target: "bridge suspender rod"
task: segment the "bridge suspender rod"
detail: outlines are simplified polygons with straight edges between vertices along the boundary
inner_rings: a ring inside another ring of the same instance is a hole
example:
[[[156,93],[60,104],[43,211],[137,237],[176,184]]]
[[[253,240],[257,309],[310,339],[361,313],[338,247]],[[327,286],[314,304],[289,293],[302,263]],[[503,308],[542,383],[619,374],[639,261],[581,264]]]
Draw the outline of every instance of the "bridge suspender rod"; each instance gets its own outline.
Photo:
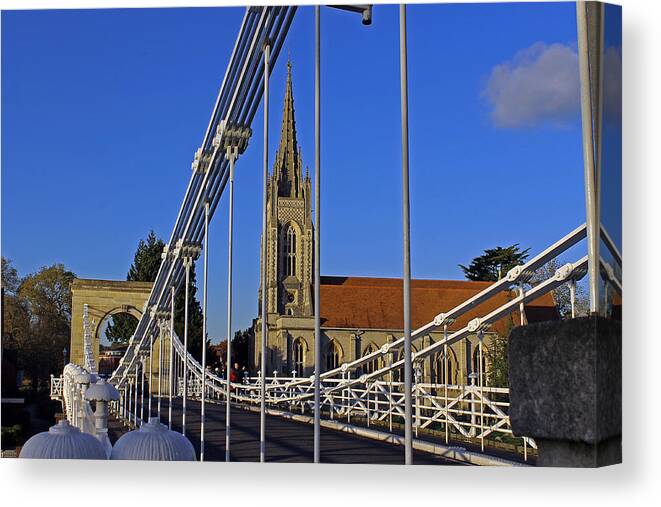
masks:
[[[203,304],[202,362],[201,368],[202,372],[201,414],[201,460],[204,461],[204,456],[205,444],[204,440],[205,432],[205,416],[206,394],[206,341],[208,333],[207,329],[208,309],[208,252],[209,244],[208,239],[209,217],[209,204],[208,200],[205,204],[204,239],[204,281]]]
[[[289,28],[297,7],[249,8],[237,42],[237,49],[233,54],[228,71],[220,92],[221,98],[212,116],[213,125],[205,137],[204,146],[206,150],[211,142],[210,133],[222,118],[248,125],[252,120],[261,91],[258,85],[261,78],[261,44],[266,38],[271,41],[269,60],[276,59]],[[209,201],[212,215],[223,189],[229,170],[227,160],[215,158],[204,176],[197,174],[192,176],[171,237],[170,246],[179,241],[196,243],[202,235],[203,217],[200,195],[205,194]],[[164,257],[148,303],[153,306],[161,305],[166,297],[165,291],[170,287],[177,289],[183,283],[184,267],[172,258]],[[127,375],[136,360],[136,349],[145,344],[146,337],[153,322],[152,318],[142,318],[138,324],[135,343],[128,350],[111,380],[121,386],[127,379]]]
[[[149,340],[149,367],[148,390],[148,416],[147,420],[151,419],[152,411],[152,396],[153,392],[152,388],[153,382],[153,369],[152,371],[153,359],[152,353],[153,347],[153,343],[150,335]]]
[[[404,377],[405,405],[405,465],[412,465],[412,386],[411,381],[412,373],[411,320],[410,297],[411,264],[410,259],[410,214],[409,191],[409,156],[408,133],[408,94],[407,71],[406,8],[405,4],[400,4],[400,76],[401,110],[402,160],[402,206],[403,228],[403,281],[404,333]]]
[[[320,6],[316,4],[315,9],[315,202],[314,263],[314,297],[315,337],[314,341],[315,353],[314,391],[314,463],[320,463],[320,422],[321,402],[320,391],[321,357],[320,305]]]
[[[260,462],[265,462],[266,454],[265,426],[266,422],[266,344],[267,322],[267,301],[268,295],[266,258],[267,260],[267,193],[268,171],[268,152],[269,88],[270,42],[265,40],[264,51],[264,61],[263,102],[264,106],[263,149],[263,205],[262,216],[263,220],[262,227],[262,265],[261,282],[262,290],[261,313],[261,362],[260,369],[261,373],[260,404]]]
[[[182,360],[183,366],[183,392],[182,415],[182,434],[186,436],[186,415],[188,388],[188,366],[186,357],[188,353],[188,334],[189,314],[188,310],[189,304],[190,267],[191,261],[191,257],[184,258],[185,270],[185,295],[184,318],[184,348]]]
[[[233,218],[234,196],[234,167],[237,154],[237,148],[228,145],[227,151],[227,155],[230,165],[229,179],[228,228],[228,263],[227,286],[227,346],[226,369],[226,422],[225,445],[225,461],[230,462],[230,442],[231,420],[231,386],[230,381],[232,352],[231,351],[232,309],[233,255]]]
[[[163,357],[163,348],[164,330],[164,326],[162,318],[159,323],[159,358],[158,381],[158,390],[157,411],[157,415],[160,423],[161,415],[162,384]]]
[[[136,371],[137,373],[138,364],[140,363],[141,392],[140,405],[140,419],[144,422],[144,406],[145,408],[144,400],[144,396],[145,374],[145,360],[143,355],[141,361],[136,361]]]
[[[132,417],[131,408],[131,404],[133,397],[133,389],[135,382],[130,379],[129,380],[129,387],[127,404],[128,406],[128,423],[130,428],[130,426]],[[83,423],[82,417],[80,414],[79,416],[81,426]],[[80,404],[82,404],[83,400],[80,400]]]
[[[206,394],[206,348],[207,326],[207,303],[208,281],[208,233],[209,211],[209,204],[207,200],[205,204],[204,237],[204,252],[203,267],[204,271],[203,282],[203,299],[202,303],[203,317],[203,321],[201,363],[201,406],[200,441],[200,461],[204,461],[205,441],[205,416]]]
[[[599,75],[592,75],[592,70],[601,70],[602,39],[604,33],[590,34],[590,27],[603,33],[603,6],[590,2],[576,1],[581,106],[584,167],[587,237],[589,294],[591,314],[599,314],[599,296],[600,258],[599,249],[600,241],[599,184],[598,177],[600,172],[601,94],[601,80]],[[595,39],[596,43],[591,45],[591,39]],[[593,82],[596,77],[598,83]]]
[[[138,363],[136,363],[135,370],[135,377],[134,406],[134,415],[133,419],[134,419],[135,428],[137,429],[138,425],[138,408],[137,410],[138,404]],[[142,421],[142,417],[140,420]]]
[[[174,366],[173,349],[174,325],[174,313],[175,291],[174,287],[171,287],[170,333],[169,346],[169,364],[168,373],[169,381],[168,394],[169,398],[168,407],[168,428],[172,430],[172,405],[174,384],[173,373]]]

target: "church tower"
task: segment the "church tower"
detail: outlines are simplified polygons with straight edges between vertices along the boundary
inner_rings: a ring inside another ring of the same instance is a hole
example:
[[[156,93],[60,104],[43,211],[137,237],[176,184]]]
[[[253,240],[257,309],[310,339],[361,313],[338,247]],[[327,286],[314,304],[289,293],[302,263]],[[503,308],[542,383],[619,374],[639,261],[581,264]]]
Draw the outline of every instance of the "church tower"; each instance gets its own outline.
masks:
[[[303,165],[301,151],[297,141],[291,69],[291,62],[287,63],[288,68],[280,140],[267,190],[267,219],[268,237],[266,266],[267,270],[268,312],[269,316],[309,317],[313,316],[312,286],[313,257],[313,229],[311,203],[311,182],[307,168],[304,177],[302,173]],[[260,287],[260,307],[262,292]]]

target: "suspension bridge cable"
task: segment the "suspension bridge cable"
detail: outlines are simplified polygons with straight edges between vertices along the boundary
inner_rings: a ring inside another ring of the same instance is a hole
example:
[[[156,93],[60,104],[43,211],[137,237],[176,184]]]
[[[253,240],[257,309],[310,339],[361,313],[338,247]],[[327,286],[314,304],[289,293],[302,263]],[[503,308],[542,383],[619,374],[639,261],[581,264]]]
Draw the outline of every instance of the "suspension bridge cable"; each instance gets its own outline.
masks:
[[[262,236],[262,274],[261,329],[261,361],[260,370],[261,374],[260,405],[260,462],[265,462],[266,456],[266,346],[267,320],[267,301],[268,297],[267,276],[267,268],[266,264],[268,232],[267,225],[267,194],[268,172],[268,131],[269,107],[270,41],[266,40],[263,50],[264,60],[263,102],[264,106],[263,149],[263,185]]]
[[[408,118],[407,46],[406,21],[406,5],[400,4],[399,14],[400,30],[400,76],[401,110],[402,162],[402,206],[403,228],[403,301],[404,313],[403,317],[404,325],[404,377],[405,405],[405,464],[412,465],[412,387],[411,382],[412,370],[410,288],[411,280],[410,235],[409,169]]]
[[[314,388],[314,428],[313,432],[314,444],[314,463],[320,463],[320,436],[321,400],[320,393],[321,357],[320,303],[320,6],[316,4],[315,9],[315,197],[314,268],[314,328],[315,337],[314,341],[315,353]]]

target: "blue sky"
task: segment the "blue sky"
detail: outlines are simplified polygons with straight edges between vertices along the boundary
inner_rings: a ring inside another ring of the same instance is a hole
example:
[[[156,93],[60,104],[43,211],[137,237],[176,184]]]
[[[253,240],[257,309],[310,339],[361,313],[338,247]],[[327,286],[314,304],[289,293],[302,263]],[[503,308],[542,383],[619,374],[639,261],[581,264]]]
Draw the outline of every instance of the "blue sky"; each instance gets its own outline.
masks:
[[[190,176],[190,161],[202,138],[243,14],[243,8],[26,11],[2,12],[2,251],[23,275],[58,261],[83,278],[124,279],[138,241],[151,230],[168,239]],[[409,63],[412,266],[414,278],[462,278],[458,264],[468,262],[486,248],[517,243],[537,252],[584,221],[583,176],[577,82],[575,5],[571,3],[525,4],[414,5],[409,7]],[[322,274],[401,277],[401,161],[397,6],[375,6],[373,26],[362,26],[355,14],[322,9]],[[253,123],[254,138],[237,165],[235,213],[235,329],[246,327],[257,313],[261,198],[262,110]],[[270,160],[278,143],[288,52],[292,58],[297,127],[305,164],[313,168],[313,9],[300,7],[272,78]],[[210,232],[209,330],[213,340],[225,336],[227,210],[224,200],[215,213]]]

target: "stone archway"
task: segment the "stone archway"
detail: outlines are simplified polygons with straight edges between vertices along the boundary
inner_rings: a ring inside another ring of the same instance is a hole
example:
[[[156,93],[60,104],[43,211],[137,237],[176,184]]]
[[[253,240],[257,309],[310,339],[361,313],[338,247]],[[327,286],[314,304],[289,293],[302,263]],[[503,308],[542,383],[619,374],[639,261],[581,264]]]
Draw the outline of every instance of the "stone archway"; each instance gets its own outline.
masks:
[[[95,359],[98,367],[100,344],[100,329],[103,322],[107,317],[120,313],[127,313],[135,317],[139,320],[152,289],[153,283],[149,282],[115,281],[107,280],[75,279],[72,283],[72,311],[70,353],[70,362],[84,366],[83,344],[84,340],[83,319],[84,304],[88,304],[88,312],[93,343],[92,343]]]

